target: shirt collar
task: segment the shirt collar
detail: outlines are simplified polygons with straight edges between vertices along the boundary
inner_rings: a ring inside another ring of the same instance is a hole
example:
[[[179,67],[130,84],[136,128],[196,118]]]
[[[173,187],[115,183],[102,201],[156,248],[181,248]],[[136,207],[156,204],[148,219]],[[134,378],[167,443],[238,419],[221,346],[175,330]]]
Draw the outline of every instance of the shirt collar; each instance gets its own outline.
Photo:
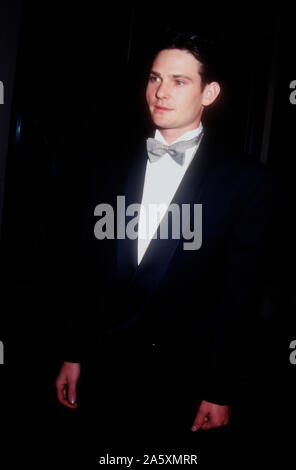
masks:
[[[186,132],[177,138],[171,145],[180,141],[184,141],[189,140],[199,135],[203,128],[203,126],[201,122],[197,128]],[[168,145],[168,144],[158,129],[155,132],[155,136],[154,138],[159,141],[166,145]]]

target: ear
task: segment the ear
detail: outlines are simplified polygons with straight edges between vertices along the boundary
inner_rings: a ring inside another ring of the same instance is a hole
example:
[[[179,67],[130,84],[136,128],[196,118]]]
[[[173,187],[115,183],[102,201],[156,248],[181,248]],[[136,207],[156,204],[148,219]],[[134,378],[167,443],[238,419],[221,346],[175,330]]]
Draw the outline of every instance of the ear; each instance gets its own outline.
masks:
[[[202,98],[202,105],[207,106],[211,105],[216,99],[217,98],[219,94],[221,89],[219,83],[217,82],[212,82],[208,84],[207,84],[204,89],[202,93],[203,97]]]

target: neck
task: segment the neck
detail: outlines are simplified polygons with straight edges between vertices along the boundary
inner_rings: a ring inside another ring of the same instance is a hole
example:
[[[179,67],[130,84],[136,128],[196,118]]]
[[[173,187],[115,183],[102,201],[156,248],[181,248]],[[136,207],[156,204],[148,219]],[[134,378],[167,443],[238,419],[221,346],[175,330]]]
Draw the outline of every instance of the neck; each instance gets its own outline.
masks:
[[[161,134],[168,144],[169,145],[170,145],[178,138],[187,132],[198,128],[200,124],[200,120],[199,122],[184,128],[166,129],[162,129],[160,128],[158,129]]]

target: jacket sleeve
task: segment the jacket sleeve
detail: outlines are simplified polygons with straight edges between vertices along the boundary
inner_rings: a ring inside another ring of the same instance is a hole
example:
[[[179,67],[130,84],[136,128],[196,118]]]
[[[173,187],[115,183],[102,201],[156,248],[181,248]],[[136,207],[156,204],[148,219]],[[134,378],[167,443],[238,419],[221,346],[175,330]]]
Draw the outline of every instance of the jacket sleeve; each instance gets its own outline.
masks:
[[[88,309],[86,305],[86,296],[84,287],[81,283],[81,272],[77,273],[78,266],[72,270],[72,280],[69,294],[68,313],[67,311],[65,333],[63,341],[63,360],[65,361],[79,363],[85,358],[86,354],[89,335],[89,328]],[[78,265],[82,268],[82,264]]]
[[[210,402],[222,405],[231,404],[235,396],[245,358],[252,345],[252,336],[258,317],[265,280],[271,275],[273,267],[273,258],[272,245],[275,237],[276,219],[276,206],[275,185],[272,177],[269,172],[263,172],[252,186],[235,222],[228,238],[226,264],[222,294],[214,315],[215,321],[213,329],[211,356],[204,386],[203,399]]]
[[[62,353],[64,361],[73,362],[81,362],[88,354],[88,348],[90,344],[91,321],[92,307],[91,303],[93,294],[92,291],[94,282],[88,262],[88,250],[90,250],[90,239],[93,234],[92,221],[92,217],[93,211],[89,204],[86,207],[82,217],[82,227],[77,234],[71,244],[71,252],[69,255],[69,269],[68,269],[70,280],[67,297],[65,317],[66,317]],[[99,281],[96,286],[99,287]]]

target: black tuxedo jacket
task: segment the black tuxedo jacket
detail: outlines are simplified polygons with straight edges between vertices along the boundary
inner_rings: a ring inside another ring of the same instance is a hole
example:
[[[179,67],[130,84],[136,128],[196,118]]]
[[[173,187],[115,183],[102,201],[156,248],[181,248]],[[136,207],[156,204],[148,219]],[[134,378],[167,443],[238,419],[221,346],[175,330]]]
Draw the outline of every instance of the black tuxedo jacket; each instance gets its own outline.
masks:
[[[247,158],[224,151],[209,131],[205,130],[201,143],[172,201],[177,204],[202,204],[202,244],[198,250],[183,250],[183,242],[188,240],[172,238],[170,232],[167,240],[158,238],[152,240],[139,266],[137,266],[137,240],[121,239],[96,239],[93,229],[98,218],[94,214],[94,208],[101,203],[109,203],[114,208],[116,221],[116,196],[125,195],[127,205],[141,202],[147,157],[144,139],[133,151],[118,149],[117,161],[110,158],[102,165],[99,154],[94,156],[98,163],[92,172],[91,195],[85,209],[85,214],[79,245],[73,255],[73,289],[70,310],[68,336],[64,360],[75,362],[83,360],[86,345],[91,345],[91,355],[96,350],[97,344],[109,335],[124,335],[130,332],[160,351],[157,374],[175,383],[190,384],[198,387],[202,398],[211,402],[225,404],[232,402],[235,383],[250,343],[251,332],[256,325],[264,284],[270,272],[271,247],[274,213],[272,177],[266,167]],[[126,217],[126,223],[132,218]]]

